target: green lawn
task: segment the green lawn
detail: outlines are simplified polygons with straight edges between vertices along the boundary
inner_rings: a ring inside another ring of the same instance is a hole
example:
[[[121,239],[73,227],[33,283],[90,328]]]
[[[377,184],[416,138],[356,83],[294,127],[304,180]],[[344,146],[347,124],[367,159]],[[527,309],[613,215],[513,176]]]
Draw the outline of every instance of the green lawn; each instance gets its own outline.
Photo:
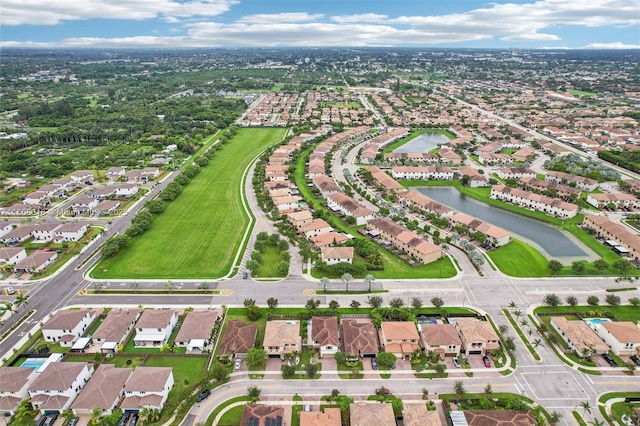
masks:
[[[93,271],[94,278],[218,278],[225,275],[231,270],[234,258],[242,243],[244,233],[250,222],[242,206],[240,191],[242,184],[242,172],[257,154],[269,146],[281,140],[285,133],[286,129],[241,129],[229,144],[216,153],[210,162],[182,191],[176,200],[168,204],[164,212],[153,219],[150,229],[140,236],[133,238],[116,257],[100,263]]]
[[[640,308],[635,308],[630,305],[622,305],[614,307],[606,305],[605,304],[604,300],[601,300],[602,306],[595,306],[583,305],[574,307],[566,306],[551,307],[545,306],[536,308],[534,312],[536,314],[547,312],[558,312],[570,314],[574,312],[594,312],[594,316],[601,316],[603,312],[608,312],[618,317],[620,321],[632,321],[638,323],[640,320]],[[549,317],[540,317],[542,319]],[[564,316],[569,318],[569,315]]]
[[[232,426],[239,425],[241,422],[243,410],[243,406],[241,404],[240,406],[234,407],[225,412],[220,419],[217,425],[224,426]]]
[[[518,277],[534,277],[549,276],[550,272],[547,266],[549,261],[532,247],[523,242],[513,238],[509,243],[499,248],[490,250],[487,253],[500,271],[508,275]]]
[[[252,271],[251,277],[257,278],[283,277],[287,274],[281,274],[277,269],[278,264],[282,261],[279,248],[275,245],[269,244],[266,243],[262,251],[262,260],[259,269],[256,271]]]

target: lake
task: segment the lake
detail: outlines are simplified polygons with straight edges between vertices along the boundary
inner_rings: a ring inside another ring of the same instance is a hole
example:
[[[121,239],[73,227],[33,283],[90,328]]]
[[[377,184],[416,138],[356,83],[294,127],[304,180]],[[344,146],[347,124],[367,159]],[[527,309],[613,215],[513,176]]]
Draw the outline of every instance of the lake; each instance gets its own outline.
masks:
[[[434,133],[432,134],[422,134],[394,150],[392,151],[395,153],[423,153],[428,152],[439,145],[448,142],[449,138],[442,134]]]
[[[449,187],[418,187],[417,190],[424,195],[457,210],[509,231],[534,246],[549,257],[555,258],[566,257],[574,257],[579,258],[592,257],[593,253],[571,234],[556,227],[541,221],[488,205],[460,193],[457,189]]]

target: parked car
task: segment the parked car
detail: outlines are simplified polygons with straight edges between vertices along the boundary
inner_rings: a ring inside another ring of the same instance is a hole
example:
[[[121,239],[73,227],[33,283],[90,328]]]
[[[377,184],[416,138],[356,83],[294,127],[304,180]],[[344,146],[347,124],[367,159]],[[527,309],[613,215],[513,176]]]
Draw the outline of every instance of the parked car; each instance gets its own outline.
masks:
[[[138,419],[138,414],[133,414],[131,418],[130,426],[136,426]]]
[[[197,402],[201,402],[210,396],[210,390],[206,389],[205,389],[197,396],[196,401]]]
[[[638,366],[640,366],[640,357],[636,356],[637,355],[632,355],[630,358],[631,361]]]
[[[485,367],[489,368],[491,365],[490,359],[487,355],[483,356],[483,360]]]
[[[130,413],[124,413],[119,420],[117,425],[120,426],[126,426],[126,425],[128,422],[130,417]]]
[[[618,366],[611,356],[610,355],[605,353],[606,354],[602,354],[603,359],[612,367],[616,367]]]
[[[377,358],[371,358],[371,365],[373,370],[378,370],[378,363],[376,359]]]
[[[78,417],[75,417],[71,418],[68,424],[68,426],[75,426],[79,420],[79,418]]]
[[[58,414],[48,414],[43,424],[43,426],[49,426],[53,425],[56,420],[58,416]]]
[[[461,368],[461,364],[458,358],[456,357],[454,357],[453,360],[453,362],[456,368]]]
[[[235,364],[235,370],[240,370],[242,360],[240,359],[236,359]]]
[[[14,288],[10,286],[6,290],[8,295],[14,295],[16,292]]]

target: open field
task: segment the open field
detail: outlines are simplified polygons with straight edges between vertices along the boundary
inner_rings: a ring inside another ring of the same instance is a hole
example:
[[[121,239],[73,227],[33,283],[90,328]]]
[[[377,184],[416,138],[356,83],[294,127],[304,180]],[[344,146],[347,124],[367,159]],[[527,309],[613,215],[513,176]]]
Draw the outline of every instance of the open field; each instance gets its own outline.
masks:
[[[250,221],[243,208],[240,193],[242,182],[242,172],[257,154],[283,138],[286,129],[241,129],[228,145],[222,148],[191,182],[186,185],[176,200],[168,204],[165,211],[152,219],[152,224],[149,230],[140,236],[132,239],[116,257],[100,263],[93,271],[94,278],[215,278],[223,276],[231,270],[234,257],[241,244],[244,232]]]
[[[508,275],[518,277],[531,277],[550,276],[550,271],[547,266],[549,262],[539,252],[532,247],[521,241],[513,238],[509,243],[496,249],[489,250],[487,253],[500,271]]]

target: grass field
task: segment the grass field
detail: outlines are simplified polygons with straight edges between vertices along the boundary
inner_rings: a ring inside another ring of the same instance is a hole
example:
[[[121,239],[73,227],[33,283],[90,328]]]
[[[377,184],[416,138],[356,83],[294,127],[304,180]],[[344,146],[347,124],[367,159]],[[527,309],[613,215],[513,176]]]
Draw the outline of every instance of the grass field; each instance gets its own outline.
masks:
[[[547,266],[549,261],[541,255],[538,251],[521,241],[513,239],[507,244],[499,248],[488,251],[487,253],[500,271],[508,275],[518,277],[533,277],[550,276],[550,271]]]
[[[242,182],[242,173],[256,155],[269,146],[281,140],[285,133],[286,129],[241,129],[229,144],[216,153],[210,162],[182,191],[176,200],[168,204],[164,212],[153,218],[151,228],[140,236],[134,238],[116,257],[100,263],[91,274],[96,278],[217,278],[229,273],[236,253],[241,245],[244,232],[250,221],[243,208],[240,193]]]
[[[282,260],[279,248],[275,245],[269,244],[266,243],[262,251],[262,261],[260,262],[260,266],[258,270],[252,272],[251,276],[255,278],[283,277],[287,275],[278,272],[277,266]]]

